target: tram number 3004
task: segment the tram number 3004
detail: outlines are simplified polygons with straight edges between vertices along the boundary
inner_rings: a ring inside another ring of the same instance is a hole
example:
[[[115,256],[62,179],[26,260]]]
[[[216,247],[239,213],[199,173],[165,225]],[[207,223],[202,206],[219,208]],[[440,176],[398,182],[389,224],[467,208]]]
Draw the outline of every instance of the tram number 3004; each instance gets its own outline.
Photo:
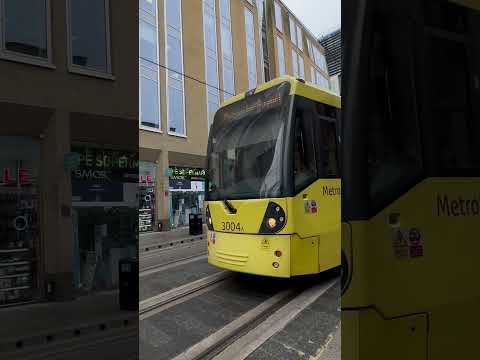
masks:
[[[223,231],[227,231],[236,232],[234,231],[242,232],[244,231],[243,227],[239,222],[235,222],[231,221],[233,222],[222,222],[222,229]]]

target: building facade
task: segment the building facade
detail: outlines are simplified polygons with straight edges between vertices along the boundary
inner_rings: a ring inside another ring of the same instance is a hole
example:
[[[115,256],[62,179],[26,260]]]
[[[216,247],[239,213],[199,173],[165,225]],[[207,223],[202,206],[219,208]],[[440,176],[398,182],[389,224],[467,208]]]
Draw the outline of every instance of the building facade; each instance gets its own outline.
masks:
[[[166,230],[188,224],[189,214],[201,212],[203,208],[206,153],[209,128],[216,110],[222,102],[235,94],[254,88],[259,84],[281,75],[287,74],[299,77],[329,89],[329,79],[324,50],[317,40],[280,0],[139,0],[140,22],[139,76],[140,98],[140,149],[139,153],[140,181],[140,231]]]
[[[64,301],[95,290],[115,289],[118,284],[118,259],[136,253],[136,227],[138,222],[136,191],[138,179],[138,77],[138,57],[130,52],[138,47],[137,5],[130,2],[120,2],[114,6],[110,0],[87,2],[79,0],[55,1],[51,0],[19,1],[0,0],[0,150],[0,306],[50,299]],[[133,14],[127,19],[124,14]]]
[[[322,37],[319,41],[324,48],[326,52],[326,58],[328,67],[328,71],[331,78],[330,80],[331,84],[331,90],[335,92],[340,94],[341,86],[342,55],[342,49],[341,30],[339,29]]]

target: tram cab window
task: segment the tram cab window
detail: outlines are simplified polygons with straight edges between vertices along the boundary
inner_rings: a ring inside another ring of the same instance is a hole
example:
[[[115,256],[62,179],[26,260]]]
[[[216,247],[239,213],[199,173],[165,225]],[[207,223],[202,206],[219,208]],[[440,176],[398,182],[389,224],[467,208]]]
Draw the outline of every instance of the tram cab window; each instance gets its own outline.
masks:
[[[317,179],[317,171],[314,140],[313,125],[313,113],[311,105],[308,101],[302,99],[302,101],[298,100],[295,112],[295,131],[294,154],[294,184],[296,193],[300,191]]]

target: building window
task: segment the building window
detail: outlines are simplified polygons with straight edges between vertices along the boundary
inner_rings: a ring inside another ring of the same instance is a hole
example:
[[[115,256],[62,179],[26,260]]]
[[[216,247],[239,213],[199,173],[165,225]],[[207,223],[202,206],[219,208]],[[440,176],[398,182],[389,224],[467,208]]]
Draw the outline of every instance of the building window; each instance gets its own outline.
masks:
[[[110,39],[109,0],[69,0],[69,64],[70,70],[77,71],[90,75],[112,74],[110,54]]]
[[[253,13],[247,8],[245,8],[245,25],[247,48],[247,54],[248,72],[249,88],[252,89],[256,87],[257,81],[256,51],[255,46],[254,24]]]
[[[293,76],[305,79],[305,73],[304,60],[301,54],[299,54],[296,50],[292,48],[292,68]]]
[[[305,79],[305,75],[304,60],[302,56],[303,55],[297,54],[298,56],[298,61],[299,77],[303,79]]]
[[[307,42],[309,57],[313,60],[314,60],[314,56],[312,42],[307,37]]]
[[[223,75],[223,81],[224,99],[227,99],[235,94],[234,75],[234,64],[232,44],[231,18],[230,11],[230,0],[220,0],[221,24],[221,43],[222,53]]]
[[[297,30],[296,25],[294,20],[290,15],[289,19],[290,31],[290,37],[292,42],[296,47],[297,45],[297,41],[296,28]]]
[[[303,42],[302,31],[301,27],[297,24],[297,47],[301,50],[303,51]]]
[[[257,0],[257,6],[259,27],[260,39],[260,48],[262,53],[261,57],[263,72],[261,72],[263,82],[270,80],[269,71],[269,61],[267,41],[266,17],[265,0]]]
[[[274,2],[275,14],[275,21],[276,27],[278,31],[283,32],[283,31],[282,10],[280,5],[276,2]]]
[[[139,79],[139,99],[140,107],[139,111],[140,127],[147,130],[161,131],[159,74],[158,55],[158,27],[157,6],[155,0],[141,0],[139,3],[139,17],[140,56],[139,67],[140,74]]]
[[[284,45],[283,38],[277,35],[277,50],[278,54],[279,72],[279,76],[286,75],[285,60]]]
[[[141,127],[145,127],[150,130],[160,130],[160,112],[159,93],[158,70],[151,69],[140,64],[140,123]]]
[[[204,42],[206,73],[207,107],[208,127],[209,129],[213,120],[213,116],[219,105],[218,74],[217,43],[217,41],[215,7],[215,0],[203,0]]]
[[[328,72],[327,65],[326,61],[325,56],[316,46],[313,46],[314,63],[321,69],[326,72]]]
[[[167,75],[167,100],[168,130],[169,134],[182,136],[186,136],[184,95],[183,62],[182,29],[182,18],[181,14],[182,0],[165,0],[166,26],[166,43],[167,49],[166,53]]]
[[[292,48],[292,74],[294,77],[298,77],[299,76],[298,61],[298,56],[296,50]]]
[[[14,0],[0,0],[0,55],[4,58],[42,65],[47,64],[51,64],[52,60],[51,50],[50,13],[50,0],[26,0],[22,1]]]
[[[140,57],[144,60],[148,60],[155,63],[158,63],[157,58],[158,48],[157,50],[158,42],[158,28],[153,24],[149,23],[142,19],[140,19]]]
[[[321,71],[316,71],[316,84],[321,87],[328,90],[330,89],[330,84],[328,79],[323,76],[320,72]]]

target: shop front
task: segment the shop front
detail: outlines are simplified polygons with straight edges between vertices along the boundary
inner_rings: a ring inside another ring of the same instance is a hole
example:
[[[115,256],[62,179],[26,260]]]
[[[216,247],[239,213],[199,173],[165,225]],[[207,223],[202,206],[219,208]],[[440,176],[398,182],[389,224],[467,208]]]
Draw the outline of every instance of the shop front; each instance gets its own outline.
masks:
[[[189,218],[190,214],[203,214],[206,171],[205,169],[198,168],[180,167],[172,166],[167,169],[167,175],[169,179],[169,194],[168,198],[169,204],[169,210],[170,228],[176,228],[184,226],[188,226]]]
[[[41,237],[40,229],[41,225],[39,211],[40,207],[39,184],[39,170],[41,146],[39,141],[28,137],[0,137],[1,150],[0,155],[0,292],[0,307],[28,302],[37,300],[41,297],[40,286],[42,280]]]
[[[102,148],[90,145],[77,145],[72,147],[72,154],[76,154],[78,162],[72,169],[72,190],[74,249],[74,284],[77,291],[86,292],[114,289],[118,287],[118,263],[120,259],[127,257],[136,257],[138,248],[136,235],[138,227],[138,154],[134,151]]]

